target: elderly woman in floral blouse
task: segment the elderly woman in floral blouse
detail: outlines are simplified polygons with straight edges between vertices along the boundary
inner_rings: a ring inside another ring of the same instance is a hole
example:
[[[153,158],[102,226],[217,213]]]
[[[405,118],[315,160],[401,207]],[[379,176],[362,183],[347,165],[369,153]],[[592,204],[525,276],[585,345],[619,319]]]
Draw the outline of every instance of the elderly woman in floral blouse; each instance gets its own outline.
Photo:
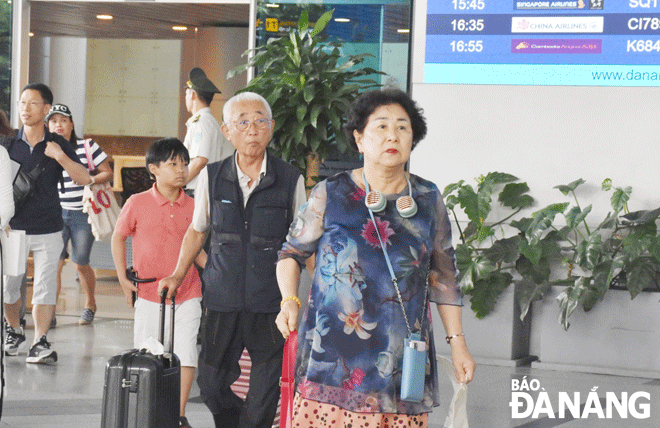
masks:
[[[300,271],[306,258],[315,253],[315,270],[307,306],[301,321],[296,366],[296,396],[294,402],[294,427],[354,427],[427,426],[428,413],[438,404],[437,367],[427,298],[436,303],[451,347],[455,374],[459,382],[471,382],[476,366],[467,348],[461,325],[462,297],[456,283],[450,225],[441,193],[434,184],[405,171],[411,150],[426,135],[426,125],[420,109],[404,92],[393,89],[363,93],[353,104],[346,127],[347,138],[364,157],[364,168],[338,174],[318,184],[299,213],[279,254],[277,274],[283,301],[276,323],[285,338],[296,328],[300,304],[297,294]],[[429,348],[423,398],[419,403],[401,400],[401,373],[404,340],[409,336],[409,330],[421,333]],[[367,189],[379,191],[375,200],[384,199],[385,207],[372,207],[373,220],[365,203],[374,201]],[[386,258],[390,261],[399,289],[394,285]]]

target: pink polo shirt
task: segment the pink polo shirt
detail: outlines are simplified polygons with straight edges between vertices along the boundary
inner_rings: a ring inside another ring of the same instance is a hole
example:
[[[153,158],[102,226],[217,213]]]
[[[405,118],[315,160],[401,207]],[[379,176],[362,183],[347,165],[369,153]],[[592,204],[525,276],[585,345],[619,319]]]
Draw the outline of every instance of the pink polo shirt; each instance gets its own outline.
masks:
[[[157,292],[159,280],[172,274],[176,266],[183,238],[191,222],[194,209],[194,200],[181,191],[178,199],[173,203],[169,201],[158,192],[155,183],[151,189],[132,196],[126,202],[116,223],[116,232],[126,237],[132,236],[133,265],[140,278],[157,278],[157,281],[138,285],[138,297],[160,304],[160,299]],[[193,265],[187,273],[183,282],[178,291],[175,299],[177,304],[196,297],[201,297],[201,282],[197,271]]]

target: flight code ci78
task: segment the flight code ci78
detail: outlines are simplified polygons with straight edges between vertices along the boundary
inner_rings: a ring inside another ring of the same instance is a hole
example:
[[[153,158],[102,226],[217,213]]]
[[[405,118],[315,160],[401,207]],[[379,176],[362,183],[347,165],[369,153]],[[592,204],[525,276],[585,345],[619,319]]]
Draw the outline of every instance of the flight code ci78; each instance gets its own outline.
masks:
[[[660,18],[656,17],[642,17],[638,18],[634,17],[629,19],[628,24],[628,28],[631,30],[649,30],[647,29],[656,30],[660,30]]]

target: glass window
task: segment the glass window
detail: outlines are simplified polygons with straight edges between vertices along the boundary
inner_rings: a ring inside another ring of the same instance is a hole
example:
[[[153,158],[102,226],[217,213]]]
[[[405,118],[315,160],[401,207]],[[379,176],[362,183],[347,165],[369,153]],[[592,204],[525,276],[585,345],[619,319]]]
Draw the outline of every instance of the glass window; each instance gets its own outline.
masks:
[[[327,25],[325,30],[329,41],[341,42],[346,55],[354,55],[368,53],[373,56],[363,62],[362,66],[386,72],[387,76],[371,76],[384,85],[395,86],[405,91],[408,87],[408,73],[411,15],[411,0],[378,1],[366,0],[361,4],[359,0],[347,1],[335,0],[327,3],[300,4],[283,1],[259,1],[257,16],[257,45],[265,44],[269,38],[286,35],[289,29],[297,27],[298,18],[304,8],[308,11],[310,23],[314,23],[324,12],[334,9],[333,20]]]

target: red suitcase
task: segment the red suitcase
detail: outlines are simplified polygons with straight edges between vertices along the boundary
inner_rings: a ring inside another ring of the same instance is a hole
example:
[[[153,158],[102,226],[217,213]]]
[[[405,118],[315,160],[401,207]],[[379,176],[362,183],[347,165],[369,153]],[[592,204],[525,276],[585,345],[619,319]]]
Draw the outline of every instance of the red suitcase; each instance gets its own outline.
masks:
[[[180,409],[180,361],[173,353],[174,309],[174,298],[172,305],[170,348],[164,355],[156,356],[144,350],[129,350],[112,357],[107,363],[104,389],[101,428],[178,428]],[[165,299],[164,295],[161,299],[161,307],[160,342],[164,343]]]

